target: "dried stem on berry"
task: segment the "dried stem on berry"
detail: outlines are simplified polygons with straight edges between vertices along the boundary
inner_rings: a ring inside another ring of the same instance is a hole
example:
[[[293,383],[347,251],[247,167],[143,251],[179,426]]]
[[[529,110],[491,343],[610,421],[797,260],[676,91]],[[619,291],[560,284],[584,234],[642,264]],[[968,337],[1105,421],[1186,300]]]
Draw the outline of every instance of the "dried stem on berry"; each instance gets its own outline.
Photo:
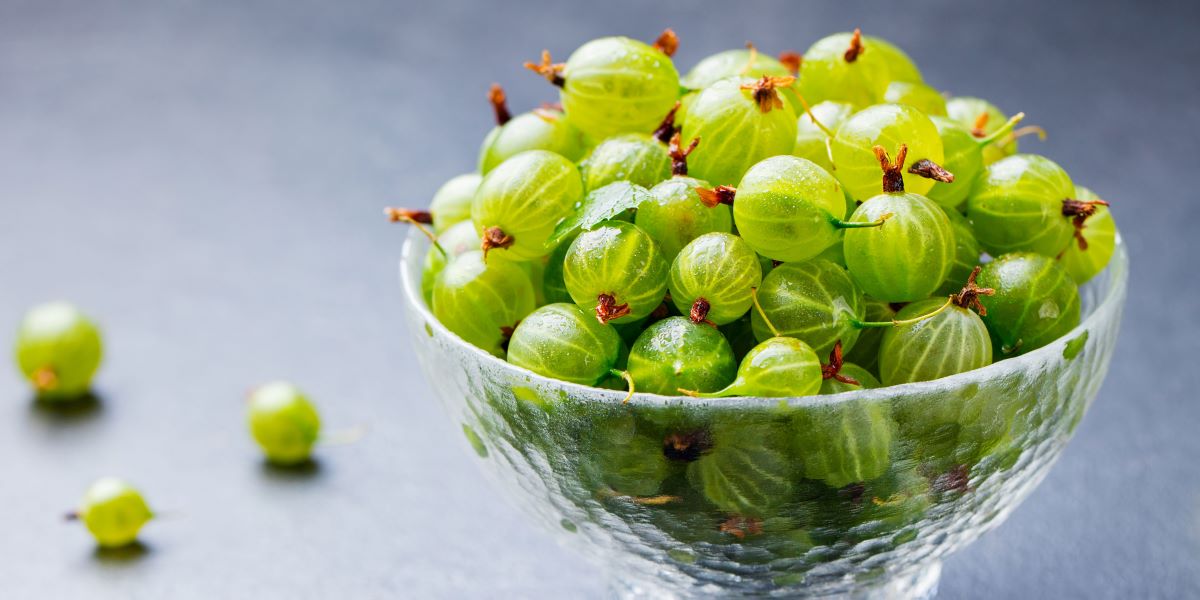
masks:
[[[511,326],[501,326],[500,329],[502,336],[500,347],[507,353],[509,343],[516,328],[520,324],[520,320],[519,320]]]
[[[427,211],[390,207],[385,207],[385,213],[391,222],[401,222],[425,224],[433,224],[432,214]]]
[[[673,461],[691,462],[697,460],[711,449],[713,445],[711,436],[707,430],[702,429],[684,433],[670,433],[663,439],[663,453],[666,458]]]
[[[749,53],[747,61],[739,70],[737,74],[740,76],[744,76],[749,70],[753,68],[757,61],[758,57],[758,51],[755,45],[751,41],[746,41],[745,46]]]
[[[58,385],[59,379],[54,369],[49,366],[44,366],[37,369],[32,373],[31,379],[34,389],[40,392],[46,392],[54,390]]]
[[[659,36],[652,45],[655,49],[660,51],[670,58],[674,55],[678,47],[679,42],[678,37],[672,29],[666,28]]]
[[[985,129],[990,118],[989,112],[984,111],[977,116],[970,131],[973,136],[977,138],[983,138],[987,136]]]
[[[693,138],[689,145],[685,149],[681,145],[681,134],[676,131],[669,141],[668,151],[672,162],[672,172],[673,176],[688,176],[688,170],[687,157],[693,152],[700,142],[700,137]]]
[[[497,83],[493,83],[489,90],[488,99],[492,106],[495,115],[495,119],[498,126],[502,126],[511,120],[512,116],[508,108],[506,100],[506,95],[502,87]]]
[[[822,379],[833,379],[840,382],[857,386],[862,384],[858,381],[848,376],[840,374],[840,371],[843,365],[843,358],[842,343],[839,338],[830,354],[829,363],[821,366],[822,374]]]
[[[743,539],[748,535],[756,535],[762,533],[762,521],[756,517],[731,516],[718,527],[720,532],[730,534],[739,539]]]
[[[697,298],[692,305],[689,312],[689,319],[696,324],[706,324],[715,328],[718,326],[710,320],[707,317],[711,309],[711,304],[704,298]]]
[[[790,86],[795,81],[795,77],[791,76],[775,77],[764,75],[761,79],[749,84],[742,84],[739,88],[752,91],[753,98],[762,113],[768,113],[773,109],[782,109],[785,105],[776,88]]]
[[[673,136],[675,136],[679,130],[675,125],[675,117],[677,112],[681,105],[681,101],[676,101],[652,135],[661,142],[665,144],[669,144]]]
[[[565,68],[565,63],[553,63],[551,59],[551,53],[547,50],[543,50],[540,63],[536,63],[529,61],[523,62],[524,67],[540,75],[557,87],[563,87],[565,83],[562,73]]]
[[[801,54],[791,50],[781,52],[778,58],[781,64],[783,64],[794,76],[798,76],[802,63],[803,58]]]
[[[506,249],[512,246],[515,241],[513,237],[505,233],[501,228],[493,226],[484,229],[482,239],[481,248],[483,252],[485,261],[489,251],[496,248]]]
[[[978,276],[981,271],[981,266],[976,266],[969,275],[966,284],[959,293],[952,296],[953,302],[958,306],[964,308],[973,309],[981,316],[986,316],[987,312],[979,299],[980,294],[990,296],[995,294],[995,290],[991,288],[979,288],[976,282]]]
[[[1083,230],[1086,226],[1086,219],[1096,213],[1097,206],[1109,206],[1109,202],[1102,200],[1082,201],[1074,199],[1063,199],[1062,213],[1064,216],[1071,217],[1074,228],[1074,236],[1080,250],[1088,250],[1088,244],[1083,234]]]
[[[730,186],[721,185],[710,189],[699,187],[695,188],[701,202],[707,207],[712,208],[720,204],[732,205],[735,199],[736,189]]]
[[[912,164],[908,170],[909,173],[940,182],[945,183],[950,183],[954,181],[954,175],[943,167],[932,160],[926,159],[920,159]]]
[[[595,310],[596,317],[602,324],[606,324],[610,321],[630,314],[631,310],[628,304],[617,304],[615,297],[610,294],[600,294],[597,298],[597,304]]]
[[[902,143],[898,146],[896,160],[893,162],[884,148],[879,145],[874,146],[873,150],[881,166],[883,173],[882,186],[884,193],[898,193],[904,191],[903,166],[907,153],[907,145]]]
[[[849,47],[845,52],[843,56],[844,60],[848,63],[852,63],[856,61],[859,56],[864,53],[866,49],[863,44],[861,30],[857,27],[853,33]]]

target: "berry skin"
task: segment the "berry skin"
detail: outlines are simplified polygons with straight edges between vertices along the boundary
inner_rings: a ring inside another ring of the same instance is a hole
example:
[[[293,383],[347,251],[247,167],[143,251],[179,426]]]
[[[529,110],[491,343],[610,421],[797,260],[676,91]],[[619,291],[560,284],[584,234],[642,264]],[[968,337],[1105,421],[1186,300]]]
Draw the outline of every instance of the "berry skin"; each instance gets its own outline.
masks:
[[[249,424],[252,435],[269,461],[281,465],[295,465],[309,460],[313,445],[317,442],[321,427],[320,418],[314,406],[304,394],[292,384],[284,382],[273,382],[254,389],[249,399]]]
[[[609,221],[594,229],[580,234],[571,244],[564,259],[563,274],[566,287],[575,303],[586,309],[595,309],[600,322],[629,323],[646,317],[660,305],[664,297],[669,267],[658,246],[651,237],[635,225],[621,221]]]
[[[546,263],[543,273],[543,298],[546,303],[572,303],[573,301],[566,287],[563,272],[563,267],[566,254],[576,236],[573,235],[561,242],[546,258]]]
[[[790,262],[810,259],[836,243],[839,238],[841,219],[846,208],[846,201],[836,180],[813,162],[793,156],[775,156],[757,163],[747,171],[737,189],[733,205],[733,216],[739,233],[756,252],[771,259]]]
[[[979,299],[986,310],[983,320],[992,336],[994,346],[1000,357],[1014,356],[1034,350],[1055,340],[1072,330],[1080,321],[1080,300],[1076,285],[1067,272],[1054,259],[1033,253],[1024,252],[1003,255],[984,266],[978,278],[978,286],[995,289],[995,295]]]
[[[947,116],[968,129],[977,138],[985,138],[1002,128],[1010,118],[987,100],[964,96],[950,98],[946,103]],[[983,150],[984,164],[991,164],[1003,158],[1018,153],[1018,143],[1015,137],[1010,135]]]
[[[649,326],[637,339],[630,349],[628,361],[628,372],[639,391],[672,396],[680,394],[680,389],[704,393],[722,389],[734,380],[737,368],[732,349],[717,329],[708,325],[692,323],[688,318],[677,316],[664,319]]]
[[[522,152],[533,150],[543,150],[559,154],[573,162],[581,159],[585,150],[582,134],[572,126],[562,111],[540,108],[518,115],[505,123],[497,126],[486,136],[482,144],[478,163],[480,175],[485,175],[508,159]]]
[[[569,214],[583,197],[583,186],[580,173],[572,162],[560,155],[542,150],[530,150],[516,155],[502,163],[485,176],[474,198],[471,213],[477,232],[484,239],[484,249],[515,260],[528,260],[545,256],[550,251],[545,246],[557,223]]]
[[[912,382],[933,380],[983,367],[991,364],[993,351],[987,328],[976,313],[962,306],[951,305],[946,310],[919,322],[886,329],[880,350],[880,374],[883,385],[894,385]],[[909,319],[933,311],[946,302],[945,298],[930,298],[910,304],[896,314],[898,320]]]
[[[946,210],[945,213],[949,220],[954,233],[955,247],[954,259],[947,277],[935,293],[935,295],[944,297],[949,294],[958,292],[974,268],[980,264],[982,249],[976,239],[967,219],[955,210]]]
[[[468,220],[450,226],[436,237],[442,252],[436,247],[430,247],[426,255],[422,272],[422,289],[426,302],[431,304],[433,287],[437,277],[448,262],[467,252],[479,249],[481,241],[472,222]]]
[[[732,217],[729,205],[719,204],[709,207],[700,198],[696,188],[709,188],[709,183],[689,177],[676,177],[661,182],[650,189],[651,199],[640,204],[633,222],[658,243],[666,260],[672,261],[682,248],[701,235],[713,232],[729,233],[732,228]]]
[[[788,68],[774,57],[748,49],[731,49],[708,56],[696,64],[680,81],[683,87],[693,90],[700,90],[709,86],[718,81],[732,77],[742,77],[756,79],[764,75],[781,77],[792,75]]]
[[[598,145],[591,152],[580,164],[580,169],[583,179],[585,193],[618,181],[626,181],[644,187],[649,188],[671,177],[671,159],[664,144],[649,135],[641,134],[624,134],[606,139]]]
[[[934,187],[935,181],[910,172],[912,165],[924,159],[940,165],[944,162],[943,146],[936,127],[930,119],[918,110],[909,106],[894,104],[880,104],[861,110],[842,123],[831,142],[833,163],[836,167],[835,174],[852,198],[860,200],[877,195],[879,188],[879,162],[873,150],[875,146],[881,146],[890,152],[904,144],[908,149],[902,172],[904,190],[923,195]]]
[[[869,37],[865,42],[856,29],[855,33],[840,33],[828,36],[819,40],[803,53],[799,81],[800,95],[810,104],[830,100],[845,102],[861,108],[881,101],[890,79],[889,67],[887,61],[892,55],[885,53],[877,53]]]
[[[1111,259],[1115,246],[1116,226],[1108,207],[1097,205],[1094,214],[1086,218],[1085,226],[1078,232],[1077,239],[1069,245],[1059,258],[1060,263],[1078,284],[1085,283],[1105,268]],[[1076,199],[1086,202],[1101,200],[1092,191],[1081,186],[1076,186]]]
[[[833,172],[833,164],[829,156],[828,144],[831,138],[830,132],[835,132],[843,121],[856,112],[852,104],[830,101],[824,101],[810,107],[809,111],[801,112],[798,118],[796,142],[791,153],[798,157],[808,159],[827,171]],[[815,115],[816,122],[812,121]]]
[[[136,541],[139,531],[154,516],[141,494],[127,483],[115,478],[107,477],[96,481],[87,490],[79,508],[72,516],[82,521],[101,547],[108,548],[116,548],[128,545]]]
[[[593,315],[573,304],[559,303],[544,306],[529,314],[517,327],[508,346],[507,361],[544,376],[584,385],[595,385],[611,374],[620,356],[622,341],[613,326],[600,323]]]
[[[820,356],[826,356],[840,339],[845,349],[851,349],[858,338],[860,329],[854,323],[863,319],[865,303],[862,292],[853,282],[845,270],[833,263],[822,259],[815,259],[810,261],[781,264],[765,277],[756,294],[768,321],[784,336],[797,338],[807,343]],[[757,310],[752,315],[752,326],[756,336],[761,342],[775,336]]]
[[[451,226],[464,221],[469,221],[472,201],[482,179],[481,175],[472,173],[457,176],[449,180],[438,189],[431,202],[430,207],[435,232],[440,233],[445,231]]]
[[[53,302],[34,307],[24,317],[19,328],[15,348],[16,362],[21,372],[32,385],[39,397],[45,399],[67,399],[77,397],[86,393],[103,357],[102,339],[98,327],[75,307],[65,302]]]
[[[813,406],[797,413],[793,426],[796,433],[795,446],[806,478],[822,480],[831,488],[841,488],[847,485],[872,480],[884,474],[890,464],[890,452],[892,440],[892,426],[888,404],[881,402],[847,402]]]
[[[817,394],[821,388],[821,364],[811,347],[796,338],[786,337],[773,337],[759,344],[750,350],[740,363],[735,380],[724,388],[715,392],[694,394],[699,397],[755,396],[762,397],[803,397]]]
[[[704,89],[690,104],[681,137],[688,140],[699,138],[701,143],[688,159],[690,175],[717,185],[735,185],[752,165],[768,157],[790,153],[794,147],[797,133],[797,117],[791,106],[783,100],[776,88],[790,86],[792,77],[786,77],[779,80],[766,77],[759,80],[736,78],[721,80]]]
[[[946,116],[946,99],[935,89],[919,82],[893,81],[888,86],[882,100],[887,103],[908,105],[930,116]]]
[[[516,324],[535,309],[535,293],[528,273],[514,263],[502,260],[495,260],[485,263],[481,251],[470,251],[452,260],[439,275],[434,284],[432,308],[434,316],[447,328],[465,341],[498,357],[504,357],[504,345]]]
[[[560,97],[563,106],[572,123],[587,136],[595,140],[603,139],[620,133],[652,131],[678,98],[680,88],[678,74],[668,54],[643,42],[623,37],[605,37],[588,42],[574,52],[558,74],[543,73],[562,86]]]
[[[782,426],[749,419],[729,419],[715,424],[706,438],[708,447],[687,465],[687,481],[710,503],[722,512],[733,516],[720,527],[722,532],[738,537],[762,533],[761,519],[775,514],[792,498],[797,476],[795,459],[789,456],[788,431]]]
[[[727,233],[710,233],[698,237],[682,249],[671,265],[668,285],[672,301],[682,314],[691,314],[694,320],[720,325],[728,324],[742,317],[751,307],[753,290],[760,286],[762,276],[757,254],[740,237]]]
[[[968,216],[977,239],[984,249],[994,256],[1017,251],[1030,251],[1049,256],[1056,256],[1066,248],[1072,237],[1074,229],[1071,217],[1064,215],[1064,200],[1075,199],[1075,188],[1069,176],[1059,165],[1041,155],[1017,154],[1000,160],[988,166],[975,182],[967,202]]]
[[[867,35],[863,37],[864,46],[868,47],[870,52],[875,54],[874,59],[887,65],[890,81],[921,83],[923,78],[919,70],[909,56],[898,47],[879,37]]]

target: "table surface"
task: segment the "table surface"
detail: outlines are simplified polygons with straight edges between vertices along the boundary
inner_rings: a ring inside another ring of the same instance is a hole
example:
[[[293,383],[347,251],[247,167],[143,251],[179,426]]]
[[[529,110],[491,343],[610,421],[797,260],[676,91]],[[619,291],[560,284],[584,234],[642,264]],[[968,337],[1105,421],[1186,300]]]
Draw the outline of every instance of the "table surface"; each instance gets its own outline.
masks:
[[[108,353],[92,403],[62,410],[36,405],[12,368],[0,369],[0,585],[3,598],[603,597],[607,584],[587,562],[560,549],[488,488],[418,372],[403,336],[395,266],[405,229],[385,224],[379,209],[386,204],[423,205],[443,179],[473,168],[478,142],[491,124],[483,92],[493,80],[505,84],[518,111],[554,98],[551,89],[518,66],[546,46],[561,58],[584,40],[612,33],[650,39],[666,25],[679,31],[681,66],[751,39],[765,50],[800,49],[828,32],[859,26],[907,48],[937,88],[986,97],[1050,130],[1049,140],[1022,145],[1060,161],[1077,179],[1110,200],[1132,254],[1133,273],[1121,342],[1103,390],[1056,468],[1006,524],[945,563],[944,598],[1200,597],[1200,457],[1195,266],[1200,209],[1194,190],[1200,117],[1198,10],[1188,3],[1016,2],[971,6],[950,0],[842,8],[827,4],[593,2],[468,3],[446,0],[420,7],[385,2],[83,3],[5,0],[0,9],[0,321],[14,328],[24,309],[42,300],[71,299],[96,316],[105,329]],[[357,444],[322,448],[317,467],[297,473],[264,467],[243,426],[244,391],[275,377],[296,380],[318,401],[330,428],[368,425],[369,434]],[[164,513],[133,551],[97,554],[82,528],[60,520],[93,478],[110,474],[130,479]]]

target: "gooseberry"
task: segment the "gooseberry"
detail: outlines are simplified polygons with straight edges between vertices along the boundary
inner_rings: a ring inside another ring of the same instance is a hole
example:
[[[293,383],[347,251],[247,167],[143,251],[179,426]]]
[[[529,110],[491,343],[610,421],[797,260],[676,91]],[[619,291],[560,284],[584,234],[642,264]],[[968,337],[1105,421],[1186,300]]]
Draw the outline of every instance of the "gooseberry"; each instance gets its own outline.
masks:
[[[890,78],[887,60],[895,55],[875,52],[870,40],[864,40],[860,30],[856,29],[853,33],[841,33],[830,35],[815,42],[803,55],[799,80],[799,93],[807,102],[814,103],[830,100],[845,102],[858,107],[864,107],[880,101],[884,94]]]
[[[1095,209],[1093,214],[1084,218],[1087,222],[1076,229],[1076,243],[1069,245],[1059,258],[1060,263],[1078,284],[1083,284],[1104,269],[1110,260],[1115,246],[1116,225],[1109,210],[1092,191],[1081,186],[1076,186],[1076,198],[1082,202],[1091,202]]]
[[[574,304],[557,303],[540,307],[524,318],[516,328],[508,345],[507,359],[510,363],[544,376],[584,385],[595,385],[614,372],[623,341],[611,325],[601,323]]]
[[[768,157],[790,153],[796,143],[797,117],[791,106],[784,102],[777,89],[792,85],[794,77],[773,77],[764,75],[761,79],[730,78],[719,81],[702,90],[689,107],[682,131],[683,140],[700,139],[702,143],[689,159],[690,170],[694,176],[716,185],[735,185],[752,165]]]
[[[1012,356],[1032,351],[1057,339],[1073,329],[1080,321],[1080,299],[1076,285],[1066,270],[1053,259],[1036,253],[1022,252],[1003,255],[983,266],[978,278],[979,285],[995,290],[995,295],[979,299],[986,312],[982,317],[1001,356]]]
[[[706,182],[687,176],[687,157],[696,146],[696,140],[686,148],[681,147],[680,138],[677,133],[671,140],[670,148],[673,164],[673,176],[650,189],[651,198],[638,206],[634,222],[657,242],[666,260],[672,261],[683,247],[701,235],[713,232],[728,233],[732,228],[732,219],[729,206],[721,203],[708,203],[699,193],[710,185]]]
[[[909,106],[896,104],[880,104],[861,110],[842,122],[830,143],[835,175],[852,198],[860,200],[874,196],[879,188],[878,160],[873,147],[895,148],[903,143],[909,150],[901,171],[904,189],[916,194],[926,194],[934,185],[935,180],[948,180],[940,166],[944,159],[942,144],[936,127],[930,119],[918,110]]]
[[[501,260],[485,262],[481,251],[471,251],[451,260],[435,280],[432,297],[433,315],[448,329],[469,343],[499,357],[504,357],[504,347],[516,324],[535,309],[535,295],[529,275],[513,263]]]
[[[694,323],[686,317],[673,316],[654,323],[645,329],[630,349],[627,368],[630,377],[641,391],[665,395],[677,395],[681,389],[702,393],[716,391],[725,387],[735,379],[737,366],[732,350],[728,343],[715,327]]]
[[[585,148],[581,133],[572,126],[562,110],[550,107],[544,107],[512,117],[507,108],[504,90],[494,83],[489,93],[489,100],[493,106],[497,124],[485,138],[481,148],[478,163],[480,174],[485,175],[512,156],[528,150],[545,150],[559,154],[573,162],[578,160],[584,153]]]
[[[86,393],[103,357],[101,333],[95,323],[71,304],[64,302],[53,302],[34,307],[26,313],[20,325],[15,346],[15,356],[18,367],[40,398],[63,399],[77,397]]]
[[[576,304],[586,308],[594,308],[596,316],[601,322],[627,323],[644,318],[660,305],[664,297],[669,266],[654,240],[636,225],[621,221],[609,221],[591,230],[581,233],[571,244],[564,259],[563,274],[567,289]]]
[[[846,102],[824,101],[814,105],[799,115],[797,129],[796,142],[791,154],[812,161],[827,171],[832,172],[834,167],[830,158],[829,143],[840,124],[855,112],[854,107]]]
[[[882,100],[887,103],[908,105],[929,116],[946,116],[946,100],[939,91],[921,82],[901,81],[892,81],[887,87]]]
[[[695,323],[707,322],[717,325],[729,324],[742,316],[751,308],[753,290],[760,285],[762,276],[757,254],[740,237],[727,233],[708,233],[694,239],[676,256],[670,268],[668,289],[673,303],[680,312],[688,314]]]
[[[584,195],[581,177],[575,165],[561,155],[542,150],[530,150],[516,155],[502,163],[485,176],[472,203],[472,219],[481,238],[484,252],[495,251],[517,260],[538,258],[548,253],[546,243],[559,221],[568,215]]]
[[[140,492],[129,484],[117,478],[105,477],[94,482],[86,492],[79,508],[68,517],[81,520],[100,546],[106,548],[116,548],[129,545],[136,541],[139,532],[146,523],[153,519],[154,515]]]
[[[282,465],[293,465],[309,460],[313,445],[318,441],[321,425],[317,411],[309,399],[295,385],[285,382],[273,382],[259,387],[252,392],[249,399],[249,424],[252,435],[269,461]]]
[[[440,233],[458,223],[470,220],[470,212],[472,201],[482,179],[481,175],[474,172],[453,177],[440,187],[434,195],[429,208],[434,231]]]

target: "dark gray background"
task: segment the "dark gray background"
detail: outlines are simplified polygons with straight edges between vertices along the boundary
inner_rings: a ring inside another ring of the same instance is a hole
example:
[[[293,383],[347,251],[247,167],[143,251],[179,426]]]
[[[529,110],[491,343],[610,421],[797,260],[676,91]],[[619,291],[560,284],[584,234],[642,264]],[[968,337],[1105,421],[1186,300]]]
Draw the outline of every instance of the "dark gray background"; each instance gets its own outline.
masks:
[[[491,124],[484,90],[493,80],[507,85],[516,111],[555,97],[547,85],[518,67],[546,46],[560,58],[587,39],[611,33],[651,39],[666,25],[681,34],[678,62],[684,70],[704,55],[752,40],[765,50],[800,49],[826,33],[859,26],[905,47],[938,88],[986,97],[1050,130],[1050,140],[1024,146],[1059,160],[1077,179],[1109,199],[1132,251],[1133,273],[1122,339],[1106,385],[1059,465],[1006,525],[946,562],[943,597],[1200,597],[1200,457],[1195,266],[1200,210],[1195,191],[1200,120],[1200,18],[1188,2],[1012,2],[768,3],[532,2],[509,5],[443,0],[420,7],[391,3],[75,3],[7,0],[0,5],[0,320],[14,329],[24,308],[46,299],[69,298],[95,315],[106,329],[109,355],[97,382],[100,402],[70,411],[36,406],[12,369],[0,369],[0,598],[600,597],[607,589],[597,570],[558,547],[488,489],[413,364],[402,334],[395,263],[405,230],[382,222],[383,204],[423,205],[443,179],[473,168],[478,142]],[[296,474],[264,468],[243,426],[243,391],[271,378],[292,378],[312,393],[332,428],[366,423],[372,431],[357,445],[322,448],[318,470]],[[141,552],[97,555],[82,528],[59,520],[94,477],[117,474],[138,484],[166,517],[146,528]]]

